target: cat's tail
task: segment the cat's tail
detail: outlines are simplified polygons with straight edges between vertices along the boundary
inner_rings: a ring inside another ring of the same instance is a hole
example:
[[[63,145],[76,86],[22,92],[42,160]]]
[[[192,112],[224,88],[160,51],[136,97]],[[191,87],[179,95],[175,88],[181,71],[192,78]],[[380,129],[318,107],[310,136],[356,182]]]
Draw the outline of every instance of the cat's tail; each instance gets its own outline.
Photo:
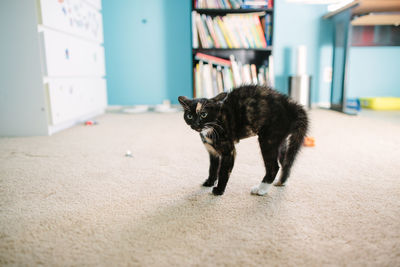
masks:
[[[283,185],[289,177],[291,168],[300,149],[303,143],[308,130],[309,123],[307,114],[303,107],[297,104],[290,107],[294,109],[292,114],[296,114],[296,118],[291,126],[290,133],[287,139],[281,146],[281,154],[279,158],[282,170],[281,171],[280,178],[276,185]]]

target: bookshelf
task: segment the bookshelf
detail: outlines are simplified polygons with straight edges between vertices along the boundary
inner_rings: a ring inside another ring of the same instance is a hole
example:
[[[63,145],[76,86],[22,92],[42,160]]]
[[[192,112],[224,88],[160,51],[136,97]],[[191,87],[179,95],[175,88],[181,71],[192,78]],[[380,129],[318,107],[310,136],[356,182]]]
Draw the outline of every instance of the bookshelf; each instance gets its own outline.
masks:
[[[192,36],[193,97],[211,97],[223,91],[229,91],[233,87],[245,84],[264,84],[273,85],[273,48],[272,44],[274,11],[273,6],[273,1],[237,0],[193,0],[191,12]]]

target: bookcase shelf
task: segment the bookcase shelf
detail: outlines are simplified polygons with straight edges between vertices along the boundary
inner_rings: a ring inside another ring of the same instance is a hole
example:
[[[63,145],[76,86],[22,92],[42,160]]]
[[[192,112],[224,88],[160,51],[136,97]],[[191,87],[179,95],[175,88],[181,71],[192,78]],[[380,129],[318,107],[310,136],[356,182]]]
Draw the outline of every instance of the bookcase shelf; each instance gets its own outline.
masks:
[[[243,84],[255,83],[273,85],[272,62],[273,47],[272,45],[273,21],[274,11],[272,1],[265,1],[269,4],[268,8],[249,8],[227,9],[205,8],[196,8],[195,3],[198,1],[192,0],[192,57],[193,79],[193,97],[211,97],[222,91],[228,91],[233,87]]]
[[[194,48],[192,49],[193,53],[199,52],[220,51],[233,51],[231,52],[238,51],[261,51],[265,52],[272,51],[272,46],[268,46],[267,48]]]
[[[193,61],[194,65],[199,61],[194,58],[197,53],[202,53],[217,57],[229,59],[230,55],[234,55],[235,59],[239,62],[246,64],[255,64],[257,67],[268,64],[268,59],[271,54],[271,50],[263,49],[240,49],[242,48],[236,49],[205,49],[199,48],[201,49],[193,49]]]
[[[232,14],[237,13],[247,13],[262,12],[273,13],[273,9],[271,8],[263,8],[251,9],[247,8],[247,9],[242,8],[238,9],[204,9],[194,8],[193,10],[203,14],[210,14],[210,15],[214,14],[218,15],[232,13]]]

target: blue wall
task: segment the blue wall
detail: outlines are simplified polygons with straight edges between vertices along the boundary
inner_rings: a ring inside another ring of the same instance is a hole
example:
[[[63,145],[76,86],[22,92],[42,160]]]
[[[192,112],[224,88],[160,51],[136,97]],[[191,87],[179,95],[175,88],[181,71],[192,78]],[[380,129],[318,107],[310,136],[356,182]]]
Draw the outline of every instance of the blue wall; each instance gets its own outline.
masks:
[[[349,64],[348,96],[352,98],[363,97],[389,96],[400,97],[400,47],[353,47],[350,49]]]
[[[190,27],[190,1],[168,0],[152,0],[142,1],[120,0],[116,1],[110,0],[103,0],[104,47],[105,46],[108,97],[109,105],[159,104],[165,99],[170,99],[173,103],[177,103],[176,98],[180,95],[192,96],[191,66]]]
[[[120,0],[103,0],[103,10],[107,80],[109,105],[159,104],[165,99],[169,99],[175,104],[179,95],[192,96],[191,34],[190,13],[190,1],[174,0],[154,0],[142,1]],[[326,12],[326,5],[307,5],[290,3],[285,0],[275,1],[274,34],[274,55],[276,88],[283,93],[288,93],[288,77],[295,73],[296,49],[299,45],[307,45],[307,69],[312,78],[312,102],[330,102],[331,83],[323,78],[324,69],[332,67],[332,39],[333,35],[331,21],[321,19]],[[372,96],[400,96],[400,76],[398,72],[400,68],[400,47],[371,47],[367,48],[353,47],[350,52],[349,64],[349,97]]]
[[[332,37],[331,25],[329,21],[322,20],[322,16],[327,12],[327,5],[309,5],[289,3],[284,0],[275,1],[274,36],[274,53],[275,75],[275,86],[277,90],[287,94],[288,90],[288,76],[295,74],[296,64],[296,50],[298,46],[303,45],[307,46],[307,71],[312,77],[312,102],[319,102],[319,90],[330,90],[330,84],[322,81],[319,77],[325,67],[331,67],[331,49],[326,49],[326,46],[330,44]]]

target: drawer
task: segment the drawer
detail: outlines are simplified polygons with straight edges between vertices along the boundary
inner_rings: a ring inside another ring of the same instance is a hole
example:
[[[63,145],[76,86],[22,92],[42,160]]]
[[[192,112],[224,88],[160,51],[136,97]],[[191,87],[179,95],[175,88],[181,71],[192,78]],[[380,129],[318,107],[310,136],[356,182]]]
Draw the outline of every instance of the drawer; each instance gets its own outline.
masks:
[[[79,120],[79,118],[99,110],[105,109],[107,105],[106,84],[106,80],[101,78],[97,79],[83,78],[70,79],[58,78],[56,79],[49,79],[47,84],[48,94],[49,112],[51,124],[54,125],[73,120]]]
[[[79,39],[69,35],[60,33],[55,31],[46,30],[42,32],[43,66],[44,75],[60,77],[71,76],[94,76],[101,77],[105,75],[105,71],[104,48],[99,45]]]
[[[102,15],[95,8],[83,1],[79,0],[40,0],[40,9],[39,23],[45,26],[92,40],[99,43],[103,43],[103,34]]]

